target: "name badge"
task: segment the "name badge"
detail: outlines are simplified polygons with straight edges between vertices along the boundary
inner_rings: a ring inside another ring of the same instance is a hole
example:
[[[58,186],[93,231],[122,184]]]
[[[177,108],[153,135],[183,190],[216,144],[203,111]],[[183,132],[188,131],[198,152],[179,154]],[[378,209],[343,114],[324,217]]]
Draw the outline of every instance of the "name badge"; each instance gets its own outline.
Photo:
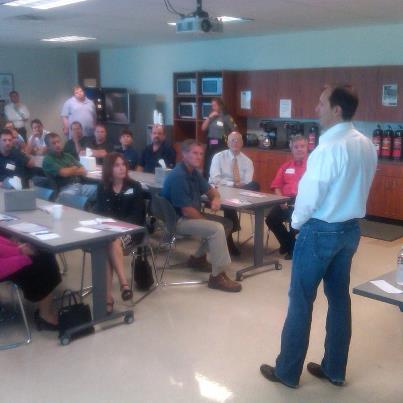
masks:
[[[7,163],[6,165],[6,169],[10,170],[15,171],[16,167],[15,165],[11,163]]]
[[[217,126],[222,127],[224,126],[224,123],[222,121],[218,121],[216,122]]]
[[[295,174],[295,169],[293,168],[287,168],[285,172],[285,174]]]
[[[125,195],[130,195],[134,193],[132,188],[128,189],[124,194]]]

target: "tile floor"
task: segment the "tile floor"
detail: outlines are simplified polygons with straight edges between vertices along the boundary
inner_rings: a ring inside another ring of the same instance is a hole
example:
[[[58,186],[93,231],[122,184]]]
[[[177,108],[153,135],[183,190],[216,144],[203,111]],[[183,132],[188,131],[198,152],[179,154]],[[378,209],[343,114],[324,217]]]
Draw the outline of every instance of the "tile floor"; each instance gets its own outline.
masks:
[[[135,322],[130,325],[118,325],[76,341],[65,347],[59,345],[55,334],[33,332],[33,340],[30,345],[0,352],[1,380],[0,402],[5,403],[70,403],[93,402],[105,403],[226,402],[258,403],[263,402],[338,402],[394,403],[403,402],[403,315],[396,307],[353,295],[353,334],[348,371],[348,385],[340,388],[314,378],[304,370],[299,389],[293,390],[268,382],[259,374],[259,367],[262,362],[273,364],[279,349],[280,335],[287,307],[287,293],[290,276],[290,262],[283,261],[283,271],[271,271],[244,280],[242,293],[229,294],[209,289],[205,286],[167,287],[154,293],[134,308]],[[359,249],[354,259],[351,278],[352,285],[357,285],[394,268],[401,240],[389,243],[362,237]],[[307,361],[320,361],[323,351],[326,302],[321,288],[315,306]],[[73,252],[68,255],[70,270],[64,278],[63,287],[78,287],[80,252]],[[204,274],[193,273],[182,267],[168,271],[168,278],[203,278]],[[251,243],[244,247],[242,258],[233,262],[231,272],[247,264],[251,257]],[[181,262],[186,259],[184,253],[194,246],[191,241],[181,240],[174,258]],[[275,241],[271,240],[270,247],[276,247]],[[120,295],[116,286],[116,299]]]

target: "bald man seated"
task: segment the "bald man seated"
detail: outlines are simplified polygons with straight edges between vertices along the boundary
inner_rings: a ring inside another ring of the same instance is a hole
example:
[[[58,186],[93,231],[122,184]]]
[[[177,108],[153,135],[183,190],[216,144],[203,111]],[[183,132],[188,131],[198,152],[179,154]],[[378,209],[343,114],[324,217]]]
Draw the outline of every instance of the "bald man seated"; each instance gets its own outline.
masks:
[[[253,181],[254,167],[251,159],[241,152],[243,145],[242,135],[238,131],[234,131],[229,134],[227,143],[228,149],[215,154],[211,162],[209,183],[216,186],[222,185],[257,191],[259,190],[259,184]],[[236,211],[232,209],[223,209],[225,217],[231,220],[233,224],[233,232],[241,230],[239,219]],[[240,251],[235,245],[233,241],[232,234],[230,234],[227,240],[230,253],[234,256],[240,255]]]

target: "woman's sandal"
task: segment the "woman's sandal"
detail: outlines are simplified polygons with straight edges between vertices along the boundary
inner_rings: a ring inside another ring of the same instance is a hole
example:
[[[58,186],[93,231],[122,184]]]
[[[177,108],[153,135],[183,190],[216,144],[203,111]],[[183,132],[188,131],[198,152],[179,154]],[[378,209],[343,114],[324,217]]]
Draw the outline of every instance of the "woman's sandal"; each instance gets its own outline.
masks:
[[[132,299],[133,297],[133,293],[131,289],[129,288],[128,284],[122,284],[120,288],[121,292],[121,296],[123,301],[127,301]]]

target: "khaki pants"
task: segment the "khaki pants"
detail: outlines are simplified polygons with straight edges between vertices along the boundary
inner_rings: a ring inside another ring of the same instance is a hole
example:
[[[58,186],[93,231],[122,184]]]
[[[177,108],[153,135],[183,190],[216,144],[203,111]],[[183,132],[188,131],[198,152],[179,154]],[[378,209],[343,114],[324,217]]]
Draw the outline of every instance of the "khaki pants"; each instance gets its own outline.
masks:
[[[227,235],[231,233],[232,227],[232,222],[218,215],[204,214],[205,219],[194,219],[180,218],[177,223],[176,231],[178,235],[188,235],[202,238],[201,239],[201,243],[199,248],[196,252],[194,256],[199,257],[209,252],[209,259],[212,265],[212,275],[216,276],[225,270],[225,266],[228,266],[231,262],[226,239]]]

